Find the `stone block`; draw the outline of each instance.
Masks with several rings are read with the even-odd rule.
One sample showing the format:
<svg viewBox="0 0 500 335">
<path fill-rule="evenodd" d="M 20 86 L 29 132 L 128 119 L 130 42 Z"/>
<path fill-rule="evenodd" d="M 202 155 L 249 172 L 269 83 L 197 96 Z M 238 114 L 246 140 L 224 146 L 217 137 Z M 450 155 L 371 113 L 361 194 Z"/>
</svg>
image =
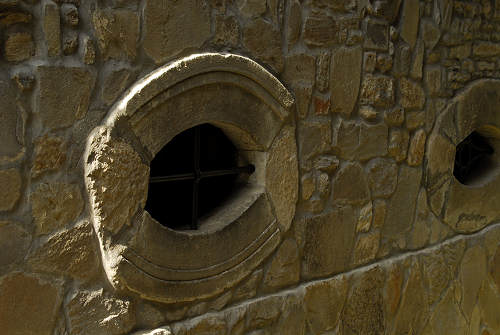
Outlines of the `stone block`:
<svg viewBox="0 0 500 335">
<path fill-rule="evenodd" d="M 123 69 L 112 70 L 106 75 L 102 89 L 101 95 L 103 101 L 107 104 L 111 104 L 124 92 L 127 85 L 129 81 L 131 74 L 129 70 L 121 68 Z"/>
<path fill-rule="evenodd" d="M 120 60 L 127 60 L 131 61 L 135 60 L 137 53 L 137 44 L 139 37 L 139 15 L 134 11 L 123 9 L 112 10 L 108 9 L 100 10 L 93 11 L 92 18 L 92 24 L 98 40 L 98 44 L 103 60 L 113 59 Z M 147 32 L 144 43 L 147 44 Z M 147 20 L 145 26 L 149 28 Z M 157 40 L 158 45 L 163 45 Z M 176 34 L 171 35 L 176 37 Z"/>
<path fill-rule="evenodd" d="M 86 65 L 91 65 L 95 63 L 96 52 L 94 43 L 90 37 L 86 36 L 85 35 L 82 39 L 82 51 L 81 56 L 83 63 L 88 64 Z"/>
<path fill-rule="evenodd" d="M 287 22 L 286 33 L 287 41 L 289 49 L 295 44 L 296 44 L 300 36 L 302 25 L 301 3 L 297 0 L 294 0 L 290 5 L 289 13 Z"/>
<path fill-rule="evenodd" d="M 409 141 L 409 134 L 408 130 L 404 129 L 394 129 L 390 131 L 389 139 L 388 152 L 390 156 L 394 158 L 396 162 L 400 162 L 406 159 Z"/>
<path fill-rule="evenodd" d="M 331 57 L 330 74 L 330 84 L 332 104 L 332 110 L 347 117 L 351 115 L 358 98 L 360 83 L 363 54 L 362 47 L 354 47 L 352 48 L 340 48 L 333 52 Z"/>
<path fill-rule="evenodd" d="M 0 185 L 2 185 L 2 191 L 0 194 L 0 211 L 8 211 L 13 209 L 19 200 L 21 193 L 21 189 L 22 183 L 21 176 L 19 170 L 15 169 L 7 169 L 3 170 L 0 170 Z"/>
<path fill-rule="evenodd" d="M 226 46 L 235 47 L 239 44 L 241 31 L 240 30 L 239 24 L 236 18 L 232 16 L 227 17 L 223 15 L 217 15 L 215 18 L 215 35 L 213 40 L 216 45 L 221 46 Z"/>
<path fill-rule="evenodd" d="M 29 261 L 31 267 L 37 270 L 67 275 L 80 279 L 87 279 L 91 277 L 95 274 L 99 264 L 97 250 L 95 250 L 96 242 L 92 225 L 89 222 L 85 221 L 72 228 L 50 237 L 47 242 L 38 249 L 30 256 Z"/>
<path fill-rule="evenodd" d="M 358 163 L 348 163 L 341 168 L 336 177 L 333 183 L 333 202 L 356 204 L 366 203 L 369 198 L 369 191 L 365 173 L 362 168 Z"/>
<path fill-rule="evenodd" d="M 388 108 L 394 106 L 395 94 L 394 81 L 391 77 L 376 75 L 371 75 L 367 74 L 363 79 L 361 91 L 361 103 L 372 105 L 377 107 Z"/>
<path fill-rule="evenodd" d="M 37 68 L 40 88 L 36 100 L 37 105 L 35 110 L 38 112 L 44 126 L 49 130 L 53 130 L 72 126 L 76 121 L 82 118 L 86 115 L 89 104 L 90 97 L 95 83 L 95 75 L 87 70 L 82 68 L 72 67 L 42 66 Z"/>
<path fill-rule="evenodd" d="M 319 91 L 323 93 L 326 93 L 329 87 L 330 83 L 330 65 L 331 57 L 330 53 L 325 53 L 320 54 L 317 58 L 317 63 L 316 82 L 316 86 Z"/>
<path fill-rule="evenodd" d="M 299 281 L 300 273 L 300 266 L 299 255 L 296 242 L 292 239 L 286 239 L 281 245 L 274 255 L 270 265 L 264 277 L 264 285 L 270 288 L 275 289 L 291 285 L 296 283 Z"/>
<path fill-rule="evenodd" d="M 398 168 L 396 163 L 392 159 L 382 158 L 375 158 L 370 160 L 366 166 L 366 169 L 372 197 L 379 197 L 386 198 L 391 196 L 394 192 L 397 184 L 397 180 Z"/>
<path fill-rule="evenodd" d="M 238 6 L 239 11 L 244 17 L 251 18 L 257 17 L 262 15 L 266 12 L 267 8 L 266 3 L 267 5 L 266 0 L 237 0 L 236 2 L 237 8 Z"/>
<path fill-rule="evenodd" d="M 355 245 L 354 249 L 353 262 L 355 266 L 362 265 L 374 260 L 379 250 L 380 240 L 380 231 L 374 231 L 366 234 L 360 235 Z"/>
<path fill-rule="evenodd" d="M 500 55 L 500 43 L 494 43 L 483 41 L 478 41 L 473 44 L 472 54 L 475 56 L 480 57 L 488 58 L 489 57 L 495 57 Z"/>
<path fill-rule="evenodd" d="M 22 129 L 21 114 L 16 99 L 16 93 L 13 86 L 9 83 L 7 78 L 0 77 L 0 98 L 0 144 L 0 160 L 11 160 L 19 157 L 23 151 L 23 147 L 22 145 L 24 134 L 18 131 Z"/>
<path fill-rule="evenodd" d="M 384 156 L 387 154 L 388 140 L 388 128 L 386 124 L 382 123 L 375 125 L 373 125 L 362 122 L 360 126 L 359 141 L 359 145 L 356 153 L 356 157 L 360 160 L 363 161 L 379 156 Z"/>
<path fill-rule="evenodd" d="M 419 0 L 405 0 L 403 5 L 402 18 L 401 35 L 402 39 L 406 41 L 410 46 L 413 50 L 417 39 L 419 25 L 420 13 L 420 4 Z"/>
<path fill-rule="evenodd" d="M 288 83 L 298 82 L 302 82 L 311 87 L 314 83 L 316 71 L 316 62 L 315 57 L 308 55 L 302 54 L 288 56 L 285 60 L 285 65 L 282 77 L 284 81 Z"/>
<path fill-rule="evenodd" d="M 24 258 L 30 245 L 31 239 L 31 235 L 20 225 L 16 223 L 8 221 L 0 221 L 0 268 L 5 267 Z"/>
<path fill-rule="evenodd" d="M 487 258 L 485 250 L 481 245 L 476 245 L 466 250 L 460 265 L 459 276 L 461 284 L 462 295 L 461 308 L 466 318 L 470 320 L 472 315 L 473 309 L 476 303 L 478 294 L 482 284 L 487 275 Z"/>
<path fill-rule="evenodd" d="M 332 134 L 331 123 L 328 121 L 323 122 L 319 121 L 313 122 L 301 122 L 299 125 L 299 151 L 301 159 L 301 163 L 303 163 L 307 160 L 319 154 L 329 150 L 331 146 L 331 138 Z"/>
<path fill-rule="evenodd" d="M 101 335 L 120 335 L 128 333 L 134 327 L 135 319 L 135 315 L 132 303 L 128 300 L 115 297 L 110 297 L 105 294 L 102 289 L 91 291 L 81 291 L 76 293 L 68 303 L 66 307 L 71 334 L 80 335 L 88 334 Z"/>
<path fill-rule="evenodd" d="M 205 2 L 198 0 L 179 1 L 175 2 L 169 1 L 146 0 L 145 4 L 144 13 L 144 37 L 143 46 L 146 53 L 158 64 L 163 63 L 171 59 L 184 50 L 188 49 L 199 48 L 211 35 L 210 10 L 208 6 Z"/>
<path fill-rule="evenodd" d="M 369 50 L 386 51 L 388 48 L 389 35 L 389 31 L 387 23 L 368 19 L 365 24 L 365 30 L 364 49 Z"/>
<path fill-rule="evenodd" d="M 46 234 L 73 222 L 80 214 L 84 206 L 83 200 L 80 189 L 77 184 L 53 183 L 42 183 L 37 186 L 30 196 L 32 208 L 32 215 L 36 226 L 37 234 Z"/>
<path fill-rule="evenodd" d="M 44 4 L 43 8 L 42 17 L 43 17 L 42 26 L 45 38 L 45 42 L 47 47 L 48 56 L 51 57 L 59 56 L 61 53 L 61 26 L 59 10 L 58 6 L 54 3 L 49 1 Z"/>
<path fill-rule="evenodd" d="M 353 210 L 350 206 L 344 206 L 342 207 L 336 207 L 332 212 L 307 219 L 306 223 L 305 242 L 303 252 L 302 274 L 304 278 L 324 277 L 329 275 L 347 270 L 354 244 L 354 238 L 357 219 Z"/>
<path fill-rule="evenodd" d="M 31 171 L 31 176 L 35 178 L 44 173 L 50 171 L 54 171 L 60 169 L 66 160 L 66 149 L 65 144 L 61 138 L 57 137 L 50 137 L 46 135 L 39 138 L 34 141 L 35 145 L 34 156 Z"/>
<path fill-rule="evenodd" d="M 425 93 L 420 84 L 416 82 L 413 82 L 405 78 L 401 78 L 399 82 L 399 88 L 401 95 L 401 104 L 403 108 L 408 109 L 423 109 L 426 100 Z"/>
<path fill-rule="evenodd" d="M 284 64 L 283 54 L 281 48 L 281 35 L 279 31 L 275 30 L 272 24 L 262 19 L 257 19 L 243 29 L 243 45 L 248 50 L 259 60 L 273 68 L 273 70 L 279 73 L 283 70 Z M 262 43 L 263 39 L 267 43 Z"/>
<path fill-rule="evenodd" d="M 318 13 L 311 13 L 306 19 L 304 24 L 303 33 L 304 40 L 307 45 L 311 47 L 329 47 L 343 42 L 346 38 L 346 32 L 341 28 L 339 23 L 335 21 L 332 17 L 328 16 L 322 12 Z"/>
<path fill-rule="evenodd" d="M 30 58 L 34 55 L 35 51 L 35 47 L 31 33 L 21 32 L 16 33 L 12 33 L 7 36 L 5 41 L 4 50 L 6 60 L 12 62 L 20 62 L 26 60 Z"/>
<path fill-rule="evenodd" d="M 388 110 L 384 113 L 384 119 L 385 123 L 389 126 L 401 126 L 403 123 L 405 119 L 405 114 L 404 109 L 400 107 L 398 107 Z"/>
<path fill-rule="evenodd" d="M 425 151 L 426 138 L 427 138 L 425 131 L 422 129 L 420 129 L 412 136 L 409 147 L 408 152 L 408 166 L 418 166 L 422 164 L 423 159 Z"/>
<path fill-rule="evenodd" d="M 2 325 L 2 332 L 11 335 L 24 335 L 29 334 L 46 335 L 50 335 L 54 334 L 54 330 L 56 318 L 60 313 L 59 309 L 62 301 L 62 286 L 60 282 L 54 281 L 48 282 L 32 276 L 20 273 L 14 273 L 2 278 L 0 282 L 0 325 Z"/>
</svg>

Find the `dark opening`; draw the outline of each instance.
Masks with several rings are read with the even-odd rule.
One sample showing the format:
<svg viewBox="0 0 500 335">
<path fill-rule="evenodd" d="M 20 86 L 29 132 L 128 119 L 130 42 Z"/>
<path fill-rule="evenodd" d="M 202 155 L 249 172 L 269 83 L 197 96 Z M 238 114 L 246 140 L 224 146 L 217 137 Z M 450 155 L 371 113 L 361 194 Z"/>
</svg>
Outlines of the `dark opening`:
<svg viewBox="0 0 500 335">
<path fill-rule="evenodd" d="M 238 167 L 238 153 L 236 148 L 220 129 L 208 124 L 203 124 L 184 131 L 173 138 L 153 159 L 150 166 L 150 182 L 147 201 L 145 208 L 149 214 L 163 225 L 173 229 L 182 230 L 198 228 L 198 220 L 223 203 L 241 184 L 241 174 L 250 174 L 255 170 L 252 165 Z"/>
<path fill-rule="evenodd" d="M 469 185 L 486 174 L 491 169 L 494 164 L 491 157 L 494 152 L 493 148 L 489 143 L 487 139 L 478 132 L 474 131 L 461 142 L 457 145 L 456 150 L 454 169 L 454 176 L 459 182 L 465 185 Z"/>
</svg>

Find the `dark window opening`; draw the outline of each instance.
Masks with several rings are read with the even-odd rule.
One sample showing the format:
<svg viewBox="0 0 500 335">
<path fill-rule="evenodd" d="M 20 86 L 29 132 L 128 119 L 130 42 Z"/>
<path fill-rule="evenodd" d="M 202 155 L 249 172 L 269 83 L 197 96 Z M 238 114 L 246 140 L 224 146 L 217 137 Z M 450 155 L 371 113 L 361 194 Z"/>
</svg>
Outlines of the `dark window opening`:
<svg viewBox="0 0 500 335">
<path fill-rule="evenodd" d="M 166 227 L 178 230 L 197 229 L 199 219 L 207 215 L 230 197 L 241 185 L 245 175 L 251 174 L 255 168 L 251 165 L 238 167 L 238 151 L 231 142 L 220 129 L 208 124 L 203 124 L 184 131 L 173 138 L 153 159 L 150 166 L 150 182 L 147 201 L 145 208 L 150 214 L 154 218 Z"/>
<path fill-rule="evenodd" d="M 487 174 L 494 164 L 491 158 L 494 151 L 493 147 L 489 143 L 487 139 L 478 132 L 474 131 L 461 142 L 457 145 L 456 150 L 454 169 L 453 173 L 456 179 L 461 183 L 465 185 L 470 185 L 476 180 Z"/>
</svg>

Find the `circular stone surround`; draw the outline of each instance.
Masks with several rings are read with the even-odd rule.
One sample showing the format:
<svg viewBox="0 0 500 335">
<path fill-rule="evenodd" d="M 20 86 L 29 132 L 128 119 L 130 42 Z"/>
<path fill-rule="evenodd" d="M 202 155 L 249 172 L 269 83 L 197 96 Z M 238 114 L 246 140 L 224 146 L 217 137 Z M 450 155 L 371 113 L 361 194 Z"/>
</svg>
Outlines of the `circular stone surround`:
<svg viewBox="0 0 500 335">
<path fill-rule="evenodd" d="M 294 106 L 293 97 L 277 79 L 255 62 L 242 56 L 210 53 L 193 55 L 161 67 L 134 84 L 113 107 L 103 124 L 94 129 L 89 137 L 85 154 L 85 179 L 93 223 L 100 242 L 103 265 L 109 280 L 115 288 L 130 290 L 147 299 L 169 303 L 191 301 L 214 296 L 235 285 L 254 270 L 279 244 L 294 216 L 298 190 L 298 173 L 295 128 L 291 111 Z M 156 153 L 176 135 L 189 128 L 204 123 L 209 123 L 221 129 L 231 140 L 245 160 L 256 168 L 245 187 L 195 231 L 176 231 L 161 225 L 144 210 L 147 194 L 150 163 Z"/>
<path fill-rule="evenodd" d="M 498 198 L 500 186 L 500 172 L 498 168 L 491 169 L 484 177 L 470 185 L 464 185 L 457 180 L 453 174 L 456 146 L 474 131 L 478 132 L 490 142 L 494 149 L 493 160 L 500 161 L 500 80 L 481 80 L 471 84 L 455 98 L 451 101 L 438 118 L 428 141 L 426 155 L 426 186 L 429 196 L 429 204 L 432 211 L 455 231 L 460 232 L 472 232 L 480 229 L 500 218 L 500 212 L 498 208 Z M 494 164 L 499 168 L 500 164 Z"/>
</svg>

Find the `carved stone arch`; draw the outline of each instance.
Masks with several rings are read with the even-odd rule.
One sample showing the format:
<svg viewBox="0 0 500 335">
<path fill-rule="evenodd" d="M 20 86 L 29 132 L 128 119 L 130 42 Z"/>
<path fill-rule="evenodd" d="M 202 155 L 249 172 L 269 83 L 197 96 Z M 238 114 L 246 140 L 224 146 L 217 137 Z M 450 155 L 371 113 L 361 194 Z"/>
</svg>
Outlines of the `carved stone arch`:
<svg viewBox="0 0 500 335">
<path fill-rule="evenodd" d="M 469 85 L 456 97 L 450 102 L 437 119 L 433 130 L 428 140 L 426 156 L 426 185 L 430 207 L 436 216 L 440 218 L 456 232 L 471 232 L 476 231 L 495 221 L 500 219 L 500 210 L 498 210 L 498 197 L 500 186 L 500 80 L 479 80 Z M 457 145 L 474 131 L 478 132 L 488 140 L 494 149 L 495 167 L 475 183 L 468 185 L 461 184 L 455 177 L 453 173 L 456 150 Z"/>
<path fill-rule="evenodd" d="M 183 302 L 212 297 L 235 285 L 255 269 L 279 244 L 283 235 L 289 228 L 294 216 L 298 190 L 298 174 L 295 129 L 291 112 L 294 105 L 293 97 L 277 79 L 255 62 L 242 56 L 210 53 L 193 55 L 157 69 L 133 85 L 113 107 L 103 124 L 95 129 L 89 137 L 85 158 L 85 177 L 93 223 L 100 242 L 104 269 L 113 286 L 135 292 L 147 299 L 169 303 Z M 150 162 L 156 153 L 176 135 L 190 127 L 209 122 L 221 129 L 232 141 L 247 161 L 255 166 L 256 170 L 245 187 L 195 231 L 176 231 L 161 225 L 144 210 L 147 193 Z"/>
</svg>

